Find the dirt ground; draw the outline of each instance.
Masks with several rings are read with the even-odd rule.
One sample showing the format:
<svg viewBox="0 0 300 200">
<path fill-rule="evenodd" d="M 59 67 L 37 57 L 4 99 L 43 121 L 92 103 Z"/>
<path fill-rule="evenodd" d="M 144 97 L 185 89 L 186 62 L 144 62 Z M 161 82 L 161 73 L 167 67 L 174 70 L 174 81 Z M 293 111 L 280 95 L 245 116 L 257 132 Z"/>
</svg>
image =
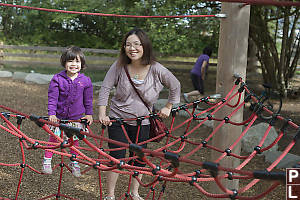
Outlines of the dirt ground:
<svg viewBox="0 0 300 200">
<path fill-rule="evenodd" d="M 52 175 L 43 175 L 35 172 L 26 167 L 22 176 L 20 191 L 18 199 L 41 199 L 49 195 L 58 193 L 58 188 L 62 194 L 70 196 L 75 199 L 81 199 L 85 200 L 96 199 L 100 199 L 99 184 L 99 180 L 97 171 L 82 164 L 82 171 L 87 170 L 80 178 L 75 178 L 64 168 L 64 172 L 62 178 L 62 184 L 59 188 L 59 182 L 60 167 L 56 168 Z M 2 78 L 0 81 L 0 104 L 26 114 L 34 114 L 40 116 L 45 116 L 47 109 L 47 85 L 24 84 L 24 82 L 13 80 L 10 78 Z M 19 140 L 14 136 L 6 131 L 0 130 L 1 138 L 0 143 L 1 149 L 0 154 L 0 199 L 5 198 L 14 199 L 17 192 L 17 187 L 20 176 L 21 168 L 18 163 L 22 160 Z M 188 183 L 176 182 L 167 182 L 164 194 L 162 198 L 167 200 L 184 199 L 190 200 L 195 199 L 210 199 Z M 300 124 L 300 107 L 298 104 L 298 99 L 284 100 L 282 115 L 292 119 L 296 124 Z M 47 141 L 49 135 L 29 120 L 25 120 L 22 125 L 21 130 L 28 136 L 40 140 Z M 26 164 L 39 171 L 42 163 L 43 151 L 39 149 L 35 150 L 30 150 L 24 149 Z M 263 170 L 271 164 L 265 162 L 263 156 L 257 156 L 242 169 L 247 170 Z M 250 189 L 247 193 L 243 193 L 244 196 L 253 196 L 265 191 L 271 186 L 271 182 L 265 181 L 260 181 L 256 186 Z M 116 196 L 119 197 L 126 192 L 129 180 L 129 176 L 121 174 L 116 191 Z M 175 74 L 182 83 L 182 92 L 190 91 L 191 85 L 188 73 L 176 72 Z M 262 199 L 285 199 L 285 186 L 281 185 Z M 197 130 L 197 134 L 188 139 L 199 142 L 213 131 L 212 129 L 202 125 L 201 128 Z M 208 161 L 209 150 L 204 149 L 191 156 L 190 159 L 201 161 Z M 211 76 L 206 84 L 206 88 L 207 94 L 213 94 L 215 90 L 215 77 Z M 293 138 L 293 133 L 287 133 L 278 144 L 281 151 Z M 201 167 L 184 163 L 180 165 L 180 170 L 185 173 L 195 171 Z M 192 145 L 186 145 L 184 149 L 180 154 L 185 155 L 196 147 Z M 164 143 L 152 143 L 147 147 L 150 149 L 156 149 Z M 146 197 L 150 189 L 141 187 L 140 195 Z M 299 145 L 291 149 L 291 153 L 299 155 L 300 150 Z M 186 130 L 182 127 L 172 134 L 179 136 Z M 150 176 L 144 176 L 143 183 L 149 183 L 154 178 Z M 102 180 L 103 193 L 105 193 L 105 173 L 102 172 Z M 175 125 L 179 124 L 186 119 L 182 117 L 176 117 Z M 208 183 L 202 182 L 198 184 L 209 192 Z M 99 124 L 94 124 L 92 130 L 98 133 L 100 128 Z M 54 156 L 53 160 L 53 164 L 58 164 L 60 160 L 60 156 Z M 245 181 L 240 181 L 240 187 L 244 186 L 250 182 L 250 179 Z M 162 183 L 159 183 L 156 190 L 157 194 L 162 188 Z M 245 118 L 249 115 L 249 111 L 246 107 L 244 113 Z M 3 166 L 1 163 L 10 164 L 17 164 L 12 166 Z M 97 111 L 95 108 L 95 119 L 97 115 Z M 0 108 L 1 112 L 7 111 Z M 1 120 L 0 125 L 5 125 Z M 68 158 L 64 162 L 68 164 Z M 253 85 L 254 89 L 258 85 Z M 192 126 L 197 125 L 192 122 Z M 170 123 L 169 119 L 166 124 Z"/>
</svg>

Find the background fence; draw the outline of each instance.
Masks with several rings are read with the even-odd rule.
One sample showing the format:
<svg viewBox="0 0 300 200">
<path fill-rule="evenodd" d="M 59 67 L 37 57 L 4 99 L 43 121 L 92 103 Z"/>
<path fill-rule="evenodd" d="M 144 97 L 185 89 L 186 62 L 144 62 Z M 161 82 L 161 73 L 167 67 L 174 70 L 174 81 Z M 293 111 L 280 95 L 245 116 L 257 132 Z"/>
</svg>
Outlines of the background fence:
<svg viewBox="0 0 300 200">
<path fill-rule="evenodd" d="M 59 60 L 60 60 L 61 53 L 64 48 L 62 47 L 35 46 L 26 46 L 10 45 L 6 45 L 0 44 L 0 64 L 22 67 L 23 66 L 36 66 L 45 67 L 43 66 L 51 67 L 55 67 L 60 66 Z M 107 70 L 110 66 L 116 59 L 119 53 L 119 50 L 101 49 L 81 48 L 86 56 L 86 61 L 89 68 L 95 70 Z M 197 58 L 189 58 L 193 61 L 186 61 L 178 60 L 163 59 L 158 56 L 158 61 L 168 68 L 175 70 L 181 70 L 186 71 L 191 69 L 195 63 Z M 211 66 L 216 66 L 216 63 L 212 63 Z M 185 57 L 181 59 L 186 59 Z"/>
</svg>

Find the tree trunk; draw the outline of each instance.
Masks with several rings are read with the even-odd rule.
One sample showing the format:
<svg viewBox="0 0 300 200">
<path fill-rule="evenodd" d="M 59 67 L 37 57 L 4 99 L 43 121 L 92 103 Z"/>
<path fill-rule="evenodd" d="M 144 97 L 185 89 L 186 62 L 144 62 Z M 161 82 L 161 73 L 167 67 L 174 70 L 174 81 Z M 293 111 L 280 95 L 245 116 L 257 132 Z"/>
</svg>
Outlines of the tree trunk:
<svg viewBox="0 0 300 200">
<path fill-rule="evenodd" d="M 280 8 L 265 8 L 257 6 L 253 6 L 251 10 L 250 27 L 250 31 L 249 35 L 258 48 L 258 58 L 261 63 L 262 71 L 264 82 L 272 84 L 273 89 L 277 90 L 283 95 L 289 86 L 289 82 L 295 72 L 299 58 L 300 50 L 300 34 L 298 38 L 295 35 L 296 28 L 299 20 L 300 10 L 299 8 L 292 8 L 288 7 Z M 273 27 L 275 24 L 275 34 Z"/>
</svg>

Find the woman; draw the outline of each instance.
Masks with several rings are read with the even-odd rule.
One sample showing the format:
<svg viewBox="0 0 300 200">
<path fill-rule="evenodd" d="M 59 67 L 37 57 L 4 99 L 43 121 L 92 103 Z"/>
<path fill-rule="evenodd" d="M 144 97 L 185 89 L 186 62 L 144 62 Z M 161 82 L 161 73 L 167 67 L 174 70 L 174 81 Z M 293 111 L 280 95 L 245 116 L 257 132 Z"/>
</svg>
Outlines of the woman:
<svg viewBox="0 0 300 200">
<path fill-rule="evenodd" d="M 129 143 L 126 138 L 119 123 L 110 121 L 111 118 L 122 118 L 126 119 L 149 115 L 149 110 L 152 110 L 154 104 L 158 99 L 160 91 L 166 86 L 169 90 L 169 95 L 167 104 L 159 111 L 159 115 L 163 118 L 169 117 L 173 104 L 180 102 L 180 83 L 173 74 L 159 63 L 155 61 L 150 40 L 143 30 L 135 28 L 127 33 L 123 40 L 118 60 L 111 66 L 106 75 L 99 93 L 98 105 L 99 107 L 99 121 L 104 125 L 109 126 L 108 129 L 109 138 L 115 140 L 125 143 Z M 149 119 L 143 120 L 138 139 L 136 142 L 137 125 L 136 121 L 131 121 L 124 124 L 127 132 L 132 142 L 137 143 L 148 140 L 150 128 Z M 104 199 L 111 200 L 115 200 L 114 192 L 119 173 L 108 172 L 107 180 L 108 192 L 108 196 Z M 138 193 L 139 184 L 137 180 L 133 178 L 130 195 L 135 200 L 142 200 Z M 125 68 L 127 68 L 134 85 L 143 99 L 151 108 L 147 108 L 135 91 L 126 74 Z M 118 159 L 125 158 L 126 150 L 110 151 L 111 156 Z M 110 91 L 115 86 L 116 91 L 110 102 L 110 111 L 108 116 L 106 113 L 106 109 L 108 102 Z M 109 143 L 109 148 L 118 148 L 119 146 Z M 146 166 L 140 162 L 135 162 L 134 166 Z M 141 147 L 146 148 L 146 143 Z M 142 178 L 142 173 L 137 177 Z"/>
</svg>

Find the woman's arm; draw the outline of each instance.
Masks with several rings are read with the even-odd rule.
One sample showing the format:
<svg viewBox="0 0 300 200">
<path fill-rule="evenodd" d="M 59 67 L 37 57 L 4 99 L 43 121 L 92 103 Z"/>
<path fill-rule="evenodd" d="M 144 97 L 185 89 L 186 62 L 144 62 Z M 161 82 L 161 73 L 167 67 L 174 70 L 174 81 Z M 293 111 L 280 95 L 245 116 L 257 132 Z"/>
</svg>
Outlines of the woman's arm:
<svg viewBox="0 0 300 200">
<path fill-rule="evenodd" d="M 106 114 L 106 106 L 99 106 L 99 115 L 98 115 L 100 123 L 106 126 L 108 125 L 110 126 L 112 124 L 109 118 Z"/>
<path fill-rule="evenodd" d="M 101 88 L 99 92 L 98 101 L 98 106 L 107 106 L 109 97 L 110 91 L 117 83 L 118 82 L 118 78 L 119 74 L 117 69 L 116 62 L 112 64 L 112 65 L 106 74 L 106 75 L 102 83 Z"/>
<path fill-rule="evenodd" d="M 160 69 L 159 73 L 160 79 L 163 85 L 167 87 L 169 90 L 169 95 L 167 104 L 159 111 L 161 112 L 159 112 L 162 118 L 165 118 L 169 116 L 172 108 L 173 104 L 178 103 L 180 102 L 180 98 L 181 90 L 180 82 L 178 80 L 169 70 L 162 66 Z"/>
</svg>

